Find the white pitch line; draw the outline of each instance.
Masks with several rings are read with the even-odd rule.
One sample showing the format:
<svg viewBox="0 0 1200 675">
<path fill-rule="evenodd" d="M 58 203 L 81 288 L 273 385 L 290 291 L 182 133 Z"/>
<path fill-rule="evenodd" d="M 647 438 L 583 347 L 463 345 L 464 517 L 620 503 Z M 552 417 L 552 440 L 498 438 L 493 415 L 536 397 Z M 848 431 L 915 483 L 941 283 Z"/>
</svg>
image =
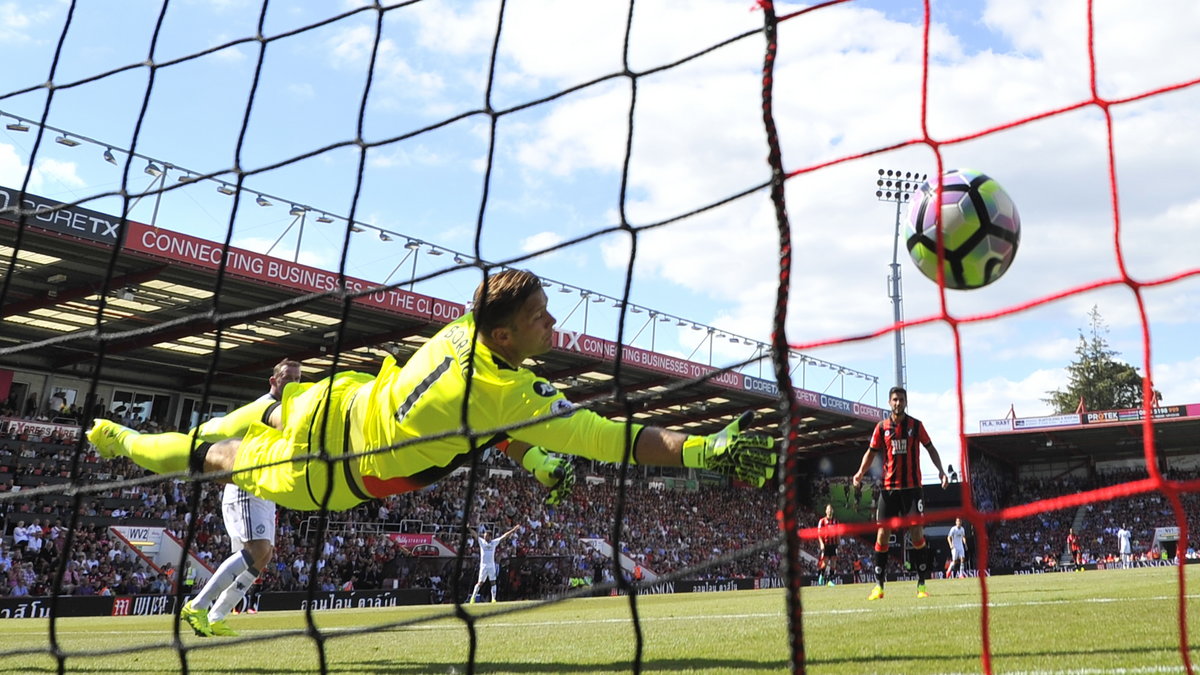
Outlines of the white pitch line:
<svg viewBox="0 0 1200 675">
<path fill-rule="evenodd" d="M 574 619 L 547 621 L 489 621 L 487 615 L 476 615 L 477 628 L 573 625 L 606 624 L 628 624 L 632 620 L 628 617 L 622 617 L 603 619 Z M 694 616 L 689 615 L 656 617 L 640 616 L 641 622 L 668 621 L 725 620 L 764 619 L 776 619 L 784 617 L 784 611 Z M 421 624 L 406 626 L 389 627 L 388 630 L 442 630 L 462 628 L 465 624 L 454 616 L 441 616 L 430 621 L 447 622 L 436 625 L 427 625 Z M 70 629 L 64 630 L 60 625 L 58 633 L 77 633 L 127 635 L 128 631 L 111 630 L 103 631 L 82 628 L 74 630 Z M 45 634 L 45 629 L 5 631 L 5 634 Z M 321 630 L 326 633 L 360 630 L 360 628 L 338 628 L 330 627 Z M 246 629 L 239 629 L 239 633 L 273 633 L 282 631 Z M 294 628 L 280 630 L 296 630 Z"/>
<path fill-rule="evenodd" d="M 1179 665 L 1138 665 L 1138 667 L 1130 668 L 1074 668 L 1067 670 L 1022 670 L 1004 671 L 1004 675 L 1155 675 L 1164 674 L 1187 673 L 1187 669 Z M 973 671 L 970 673 L 930 673 L 930 675 L 979 675 Z"/>
<path fill-rule="evenodd" d="M 1097 597 L 1095 598 L 1078 598 L 1054 600 L 1035 600 L 1008 602 L 988 602 L 988 609 L 1088 603 L 1101 604 L 1128 602 L 1132 598 Z M 915 611 L 968 610 L 981 608 L 981 602 L 967 603 L 911 606 L 913 605 L 893 606 L 892 608 L 905 611 Z M 869 613 L 890 609 L 886 604 L 874 604 L 869 607 L 863 607 L 827 610 L 806 610 L 805 615 L 846 614 Z M 1179 599 L 1177 595 L 1140 598 L 1136 600 L 1166 601 Z M 1200 594 L 1187 594 L 1184 599 L 1193 599 L 1200 598 Z"/>
<path fill-rule="evenodd" d="M 920 611 L 970 610 L 981 608 L 980 602 L 967 603 L 922 605 L 891 605 L 874 603 L 870 606 L 839 609 L 817 610 L 805 609 L 804 616 L 812 616 L 877 613 L 891 609 L 907 612 Z M 486 613 L 475 617 L 479 628 L 538 626 L 622 624 L 632 621 L 628 616 L 611 618 L 567 619 L 547 621 L 515 621 L 511 613 L 506 620 L 491 621 Z M 764 612 L 666 616 L 639 616 L 641 622 L 696 621 L 718 621 L 785 618 L 786 611 L 782 608 L 776 611 Z M 1031 600 L 1011 602 L 988 602 L 989 608 L 1027 607 L 1084 603 L 1108 604 L 1118 602 L 1127 602 L 1129 598 L 1100 597 L 1096 598 L 1049 600 Z M 449 622 L 437 625 L 420 624 L 394 627 L 388 630 L 437 630 L 456 629 L 462 627 L 462 622 L 452 615 L 430 618 L 430 621 Z M 125 634 L 127 631 L 98 631 L 93 629 L 69 630 L 64 631 L 60 626 L 59 632 L 84 632 L 92 634 Z M 1142 600 L 1167 601 L 1177 599 L 1177 595 L 1147 597 Z M 27 634 L 44 633 L 44 630 L 18 630 L 5 631 L 14 634 Z M 1008 675 L 1040 675 L 1040 670 L 1027 673 L 1012 673 Z M 256 632 L 269 633 L 274 631 L 249 629 L 241 632 Z M 1067 675 L 1074 675 L 1076 671 L 1053 671 Z M 1187 599 L 1200 598 L 1200 594 L 1188 594 Z M 327 628 L 324 632 L 341 632 L 336 628 Z M 1159 671 L 1146 671 L 1131 670 L 1122 672 L 1134 673 Z M 1077 671 L 1081 675 L 1088 675 L 1091 671 Z M 1105 670 L 1096 672 L 1117 672 Z"/>
</svg>

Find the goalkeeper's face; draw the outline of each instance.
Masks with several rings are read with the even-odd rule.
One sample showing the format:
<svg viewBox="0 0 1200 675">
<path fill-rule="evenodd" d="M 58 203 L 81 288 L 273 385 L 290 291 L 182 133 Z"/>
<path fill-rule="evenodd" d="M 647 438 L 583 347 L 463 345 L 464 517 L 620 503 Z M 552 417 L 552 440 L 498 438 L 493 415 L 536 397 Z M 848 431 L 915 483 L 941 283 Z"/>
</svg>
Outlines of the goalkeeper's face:
<svg viewBox="0 0 1200 675">
<path fill-rule="evenodd" d="M 545 292 L 539 289 L 528 298 L 515 315 L 508 329 L 509 349 L 514 356 L 519 357 L 518 364 L 526 358 L 546 353 L 551 349 L 556 320 L 548 309 L 548 300 Z"/>
</svg>

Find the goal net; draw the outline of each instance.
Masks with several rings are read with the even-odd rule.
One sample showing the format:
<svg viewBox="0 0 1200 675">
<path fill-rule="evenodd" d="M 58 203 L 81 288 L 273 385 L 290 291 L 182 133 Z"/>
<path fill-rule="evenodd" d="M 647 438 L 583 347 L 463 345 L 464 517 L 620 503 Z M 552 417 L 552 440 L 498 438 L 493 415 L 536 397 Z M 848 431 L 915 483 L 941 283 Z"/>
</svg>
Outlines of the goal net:
<svg viewBox="0 0 1200 675">
<path fill-rule="evenodd" d="M 1198 309 L 1197 198 L 1186 177 L 1197 149 L 1198 9 L 1183 0 L 1133 8 L 1110 2 L 823 2 L 559 3 L 535 0 L 359 2 L 304 6 L 266 2 L 163 2 L 116 8 L 97 2 L 12 3 L 0 9 L 8 85 L 0 93 L 0 187 L 4 187 L 1 306 L 13 333 L 0 344 L 2 365 L 66 375 L 86 384 L 50 406 L 87 424 L 93 413 L 146 423 L 164 382 L 186 383 L 181 427 L 228 412 L 236 391 L 258 393 L 289 334 L 306 334 L 305 375 L 375 368 L 386 354 L 407 358 L 439 326 L 461 315 L 477 283 L 505 268 L 528 268 L 542 277 L 560 326 L 554 339 L 596 359 L 594 365 L 541 364 L 605 416 L 709 433 L 736 417 L 708 387 L 728 376 L 754 376 L 780 394 L 760 407 L 781 452 L 776 493 L 724 495 L 708 508 L 756 510 L 735 548 L 725 539 L 648 580 L 636 555 L 622 568 L 621 548 L 653 514 L 637 504 L 680 475 L 667 473 L 651 488 L 627 482 L 638 466 L 595 467 L 614 500 L 596 540 L 615 549 L 605 591 L 628 595 L 634 673 L 646 669 L 638 591 L 657 581 L 776 572 L 785 588 L 789 667 L 807 671 L 803 588 L 812 574 L 820 459 L 866 445 L 868 428 L 814 425 L 810 395 L 843 404 L 858 421 L 885 414 L 878 379 L 909 382 L 910 404 L 962 477 L 960 505 L 935 514 L 939 522 L 961 517 L 975 530 L 981 571 L 1015 522 L 1094 504 L 1124 512 L 1137 499 L 1162 499 L 1178 531 L 1154 529 L 1154 541 L 1187 543 L 1199 467 L 1164 460 L 1156 395 L 1198 396 L 1193 323 Z M 1101 306 L 1142 378 L 1132 472 L 1080 490 L 996 494 L 992 459 L 970 453 L 974 424 L 1053 388 L 1088 307 Z M 1003 280 L 963 293 L 911 273 L 901 293 L 904 212 L 916 178 L 958 168 L 982 169 L 1005 185 L 1023 215 L 1021 251 Z M 89 447 L 75 426 L 60 480 L 0 495 L 10 530 L 30 497 L 70 513 L 49 582 L 49 623 L 38 647 L 0 648 L 0 656 L 108 657 L 112 651 L 73 652 L 59 645 L 57 603 L 93 496 L 119 500 L 125 488 L 171 492 L 171 480 L 133 472 L 89 474 Z M 465 626 L 468 672 L 478 669 L 476 619 L 462 608 L 472 579 L 467 527 L 515 522 L 517 506 L 503 511 L 505 468 L 480 452 L 455 485 L 449 523 L 458 558 L 445 587 L 453 612 L 346 629 L 350 633 L 402 629 L 456 617 Z M 194 481 L 184 488 L 183 555 L 207 537 L 200 517 L 217 497 Z M 11 388 L 8 416 L 67 428 L 44 410 L 54 392 Z M 131 365 L 122 355 L 156 346 L 190 374 Z M 1178 565 L 1178 653 L 1190 673 L 1184 564 Z M 988 579 L 980 574 L 980 663 L 991 673 Z M 348 533 L 338 513 L 324 511 L 305 526 L 316 540 Z M 306 560 L 307 602 L 320 594 L 321 548 L 290 552 Z M 326 673 L 325 634 L 309 611 L 303 629 Z M 129 270 L 122 247 L 158 257 L 160 267 Z M 192 270 L 202 289 L 158 278 L 172 266 Z M 874 537 L 874 521 L 835 529 L 845 537 Z M 194 648 L 176 635 L 172 646 L 185 673 Z M 99 284 L 76 285 L 70 276 L 101 269 Z M 295 292 L 258 294 L 247 278 Z M 405 318 L 395 326 L 368 311 L 379 308 Z M 632 365 L 658 371 L 660 379 L 634 378 Z M 586 594 L 568 589 L 545 602 L 553 604 Z M 162 645 L 157 640 L 119 649 L 125 654 Z M 95 393 L 120 381 L 107 402 Z M 705 367 L 668 374 L 675 363 Z"/>
</svg>

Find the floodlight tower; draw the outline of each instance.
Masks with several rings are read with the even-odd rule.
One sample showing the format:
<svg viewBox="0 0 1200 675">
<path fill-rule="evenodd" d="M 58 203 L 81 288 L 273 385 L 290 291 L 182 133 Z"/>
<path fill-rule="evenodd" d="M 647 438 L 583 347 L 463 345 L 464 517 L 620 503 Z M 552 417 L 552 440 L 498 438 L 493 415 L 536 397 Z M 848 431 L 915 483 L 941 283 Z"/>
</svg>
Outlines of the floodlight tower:
<svg viewBox="0 0 1200 675">
<path fill-rule="evenodd" d="M 901 272 L 899 261 L 900 239 L 901 205 L 909 202 L 912 194 L 918 190 L 921 183 L 928 177 L 924 174 L 890 169 L 879 169 L 878 174 L 876 195 L 879 201 L 895 202 L 893 253 L 889 283 L 889 297 L 892 301 L 894 321 L 897 325 L 903 320 Z M 898 327 L 894 332 L 895 386 L 906 387 L 906 368 L 904 334 L 903 329 Z"/>
</svg>

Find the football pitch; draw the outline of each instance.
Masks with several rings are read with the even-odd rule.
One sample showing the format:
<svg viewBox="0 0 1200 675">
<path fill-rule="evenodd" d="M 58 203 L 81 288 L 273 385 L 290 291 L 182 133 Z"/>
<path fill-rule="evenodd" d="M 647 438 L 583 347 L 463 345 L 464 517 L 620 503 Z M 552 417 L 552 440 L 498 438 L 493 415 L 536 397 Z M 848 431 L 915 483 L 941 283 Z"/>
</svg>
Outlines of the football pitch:
<svg viewBox="0 0 1200 675">
<path fill-rule="evenodd" d="M 1177 606 L 1177 568 L 1149 568 L 993 578 L 989 581 L 991 666 L 994 673 L 1085 675 L 1093 673 L 1187 673 L 1180 653 Z M 328 673 L 465 673 L 469 650 L 468 630 L 450 606 L 420 607 L 321 611 L 312 614 L 324 640 L 305 635 L 304 612 L 275 612 L 231 617 L 229 624 L 242 633 L 240 638 L 201 638 L 181 633 L 189 673 L 306 673 L 318 671 L 322 649 Z M 980 592 L 978 579 L 931 580 L 928 599 L 915 599 L 915 582 L 891 582 L 883 601 L 867 602 L 868 584 L 805 589 L 803 595 L 807 671 L 815 675 L 983 673 Z M 643 596 L 637 602 L 643 633 L 642 673 L 783 673 L 790 668 L 784 591 L 778 590 Z M 476 617 L 476 673 L 631 673 L 636 644 L 627 598 L 587 598 L 531 609 L 524 603 L 483 604 L 466 608 Z M 172 643 L 171 616 L 64 619 L 56 622 L 57 647 L 66 654 L 65 673 L 167 673 L 183 671 L 180 654 Z M 0 673 L 54 673 L 59 665 L 48 654 L 47 620 L 0 620 Z M 1200 606 L 1200 565 L 1187 572 L 1189 656 L 1196 663 Z"/>
</svg>

